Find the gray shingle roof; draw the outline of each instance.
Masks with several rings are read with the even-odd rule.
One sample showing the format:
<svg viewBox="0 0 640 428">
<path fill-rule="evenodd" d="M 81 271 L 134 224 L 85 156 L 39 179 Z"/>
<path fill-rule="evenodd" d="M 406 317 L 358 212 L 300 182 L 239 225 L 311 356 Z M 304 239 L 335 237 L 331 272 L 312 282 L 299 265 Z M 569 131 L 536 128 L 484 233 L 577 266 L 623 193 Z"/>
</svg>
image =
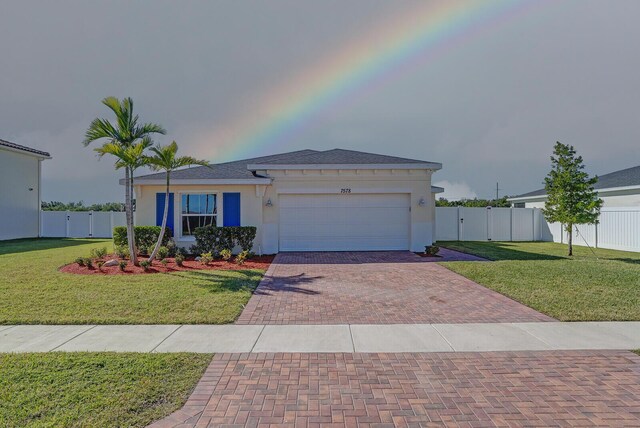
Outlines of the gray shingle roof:
<svg viewBox="0 0 640 428">
<path fill-rule="evenodd" d="M 299 156 L 303 156 L 315 152 L 314 150 L 301 150 L 298 151 L 261 157 L 210 165 L 210 167 L 198 166 L 175 171 L 170 175 L 174 179 L 250 179 L 256 177 L 247 168 L 248 163 L 276 161 L 283 162 L 288 162 Z M 152 179 L 165 179 L 165 172 L 160 172 L 141 176 L 135 178 Z"/>
<path fill-rule="evenodd" d="M 46 157 L 50 157 L 49 153 L 25 146 L 24 146 L 4 140 L 0 139 L 0 146 L 2 146 L 23 151 L 26 152 L 35 154 L 40 155 Z"/>
<path fill-rule="evenodd" d="M 598 181 L 594 187 L 597 190 L 630 186 L 640 186 L 640 166 L 637 166 L 625 169 L 599 176 Z M 545 189 L 540 189 L 512 197 L 515 198 L 520 198 L 540 196 L 545 196 L 546 192 Z"/>
<path fill-rule="evenodd" d="M 430 164 L 428 162 L 383 155 L 338 149 L 319 151 L 307 149 L 303 150 L 230 162 L 217 164 L 212 164 L 210 168 L 199 166 L 175 171 L 171 174 L 173 179 L 249 179 L 259 177 L 247 169 L 247 165 L 275 165 L 340 164 L 404 164 L 411 163 Z M 145 180 L 164 179 L 165 173 L 156 173 L 141 176 L 136 178 Z"/>
<path fill-rule="evenodd" d="M 313 151 L 309 154 L 284 161 L 281 159 L 273 159 L 265 161 L 256 162 L 249 162 L 252 164 L 289 164 L 298 165 L 337 164 L 351 165 L 378 164 L 404 164 L 413 163 L 428 164 L 432 162 L 404 158 L 342 149 L 333 149 L 325 151 Z"/>
</svg>

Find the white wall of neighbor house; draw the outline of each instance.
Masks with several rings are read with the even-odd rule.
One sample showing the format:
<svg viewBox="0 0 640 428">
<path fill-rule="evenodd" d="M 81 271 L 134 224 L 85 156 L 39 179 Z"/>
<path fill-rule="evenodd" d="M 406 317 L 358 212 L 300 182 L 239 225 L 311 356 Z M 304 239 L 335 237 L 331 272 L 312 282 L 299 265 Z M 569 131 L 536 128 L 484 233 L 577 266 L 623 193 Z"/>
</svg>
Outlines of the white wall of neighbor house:
<svg viewBox="0 0 640 428">
<path fill-rule="evenodd" d="M 40 187 L 40 164 L 41 160 L 37 157 L 17 152 L 0 149 L 0 240 L 16 239 L 21 238 L 38 237 L 39 233 Z"/>
<path fill-rule="evenodd" d="M 603 207 L 609 208 L 624 207 L 640 207 L 640 189 L 631 189 L 627 190 L 621 190 L 601 192 L 599 196 L 603 201 Z M 524 202 L 526 208 L 544 208 L 546 198 L 542 197 Z"/>
<path fill-rule="evenodd" d="M 181 236 L 181 195 L 189 193 L 196 193 L 217 194 L 217 225 L 222 226 L 224 207 L 222 193 L 231 192 L 241 193 L 241 213 L 241 226 L 257 226 L 257 233 L 254 246 L 254 253 L 259 250 L 258 245 L 262 245 L 263 237 L 262 218 L 262 198 L 261 189 L 255 185 L 183 185 L 177 184 L 171 186 L 171 191 L 174 195 L 174 207 L 175 241 L 180 246 L 187 248 L 195 243 L 195 238 L 191 236 Z M 165 192 L 167 187 L 158 185 L 135 186 L 136 207 L 135 220 L 136 225 L 156 225 L 156 194 Z"/>
</svg>

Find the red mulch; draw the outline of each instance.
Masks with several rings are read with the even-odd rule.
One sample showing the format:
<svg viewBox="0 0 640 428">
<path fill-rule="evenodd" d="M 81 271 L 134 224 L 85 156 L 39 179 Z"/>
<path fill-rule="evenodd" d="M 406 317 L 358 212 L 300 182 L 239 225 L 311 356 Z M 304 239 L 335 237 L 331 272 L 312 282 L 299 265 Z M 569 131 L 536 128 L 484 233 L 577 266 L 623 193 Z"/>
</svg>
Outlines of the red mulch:
<svg viewBox="0 0 640 428">
<path fill-rule="evenodd" d="M 119 266 L 103 267 L 99 270 L 95 262 L 92 269 L 73 263 L 64 266 L 59 269 L 62 272 L 75 274 L 88 275 L 96 274 L 101 275 L 121 275 L 161 273 L 168 273 L 182 271 L 211 270 L 242 270 L 257 269 L 266 270 L 273 260 L 275 256 L 270 255 L 268 256 L 256 256 L 249 259 L 242 265 L 238 265 L 233 261 L 215 260 L 207 265 L 205 265 L 191 258 L 184 261 L 182 267 L 176 265 L 174 258 L 167 258 L 168 263 L 166 267 L 159 261 L 155 260 L 147 272 L 141 266 L 135 266 L 128 261 L 127 266 L 124 271 L 120 270 Z M 120 261 L 116 256 L 108 256 L 104 260 L 116 259 Z M 139 257 L 139 261 L 145 260 L 149 257 Z"/>
</svg>

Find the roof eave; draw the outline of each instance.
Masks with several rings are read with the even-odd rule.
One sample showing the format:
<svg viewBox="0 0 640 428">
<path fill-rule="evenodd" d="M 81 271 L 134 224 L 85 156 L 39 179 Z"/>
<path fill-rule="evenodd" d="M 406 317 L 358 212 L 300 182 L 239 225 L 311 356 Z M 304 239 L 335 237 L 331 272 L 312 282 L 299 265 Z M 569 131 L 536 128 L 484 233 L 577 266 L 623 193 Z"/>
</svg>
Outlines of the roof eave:
<svg viewBox="0 0 640 428">
<path fill-rule="evenodd" d="M 27 150 L 20 149 L 3 145 L 0 145 L 0 149 L 8 151 L 17 153 L 31 156 L 36 157 L 43 160 L 46 159 L 51 159 L 51 155 L 45 152 L 35 152 Z"/>
<path fill-rule="evenodd" d="M 246 179 L 171 179 L 171 184 L 174 185 L 267 185 L 271 184 L 272 180 L 268 178 L 250 178 Z M 134 179 L 134 185 L 166 185 L 166 179 L 162 178 L 156 179 Z M 124 179 L 119 179 L 119 184 L 124 185 Z"/>
<path fill-rule="evenodd" d="M 367 169 L 390 170 L 409 170 L 413 169 L 438 170 L 442 169 L 442 163 L 429 162 L 427 163 L 415 163 L 393 164 L 248 164 L 247 169 L 251 171 L 264 170 L 362 170 Z"/>
</svg>

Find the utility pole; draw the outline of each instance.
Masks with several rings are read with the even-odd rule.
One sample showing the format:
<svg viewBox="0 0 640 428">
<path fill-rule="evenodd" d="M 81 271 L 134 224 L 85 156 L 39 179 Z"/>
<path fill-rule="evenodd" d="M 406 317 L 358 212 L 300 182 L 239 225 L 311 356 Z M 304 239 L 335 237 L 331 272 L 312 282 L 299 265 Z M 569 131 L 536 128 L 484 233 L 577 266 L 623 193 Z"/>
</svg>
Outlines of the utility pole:
<svg viewBox="0 0 640 428">
<path fill-rule="evenodd" d="M 496 183 L 496 203 L 499 198 L 499 190 L 502 190 L 499 188 L 499 184 L 497 181 Z"/>
</svg>

